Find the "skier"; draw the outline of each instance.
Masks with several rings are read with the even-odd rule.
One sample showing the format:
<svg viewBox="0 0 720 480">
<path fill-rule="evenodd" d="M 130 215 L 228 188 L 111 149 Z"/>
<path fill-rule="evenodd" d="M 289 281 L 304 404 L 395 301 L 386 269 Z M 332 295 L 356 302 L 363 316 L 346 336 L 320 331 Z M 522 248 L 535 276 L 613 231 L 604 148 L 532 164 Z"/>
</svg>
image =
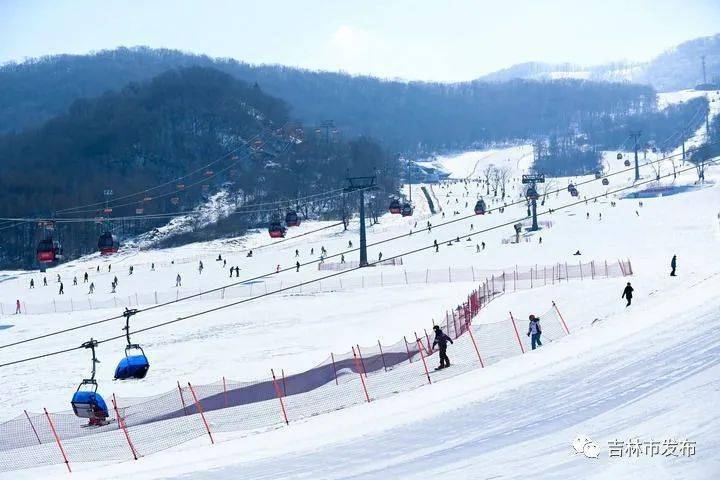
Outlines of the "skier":
<svg viewBox="0 0 720 480">
<path fill-rule="evenodd" d="M 676 255 L 673 255 L 670 265 L 671 267 L 671 271 L 670 276 L 676 276 L 676 268 L 677 264 Z"/>
<path fill-rule="evenodd" d="M 73 281 L 73 285 L 76 286 L 77 284 L 77 278 L 78 277 L 74 276 Z"/>
<path fill-rule="evenodd" d="M 311 257 L 314 253 L 314 248 L 311 248 L 311 253 L 310 251 Z"/>
<path fill-rule="evenodd" d="M 181 285 L 181 277 L 179 273 L 178 273 L 176 277 L 176 287 L 180 287 Z"/>
<path fill-rule="evenodd" d="M 31 279 L 30 282 L 30 289 L 34 289 L 35 287 L 34 283 L 34 279 Z"/>
<path fill-rule="evenodd" d="M 296 248 L 295 253 L 296 258 L 299 257 L 299 250 L 297 249 Z"/>
<path fill-rule="evenodd" d="M 108 267 L 108 272 L 112 271 L 111 270 L 111 264 L 109 264 Z"/>
<path fill-rule="evenodd" d="M 340 263 L 343 264 L 341 263 L 345 263 L 345 259 L 344 254 L 341 254 L 341 259 Z"/>
<path fill-rule="evenodd" d="M 43 279 L 43 285 L 45 286 L 49 285 L 47 283 L 47 279 L 45 276 Z"/>
<path fill-rule="evenodd" d="M 16 302 L 16 310 L 15 314 L 20 314 L 21 312 L 21 304 L 19 299 L 17 299 Z"/>
<path fill-rule="evenodd" d="M 83 283 L 87 283 L 89 278 L 89 276 L 87 272 L 84 273 L 84 275 L 83 279 L 84 277 Z"/>
<path fill-rule="evenodd" d="M 280 271 L 280 266 L 281 265 L 277 264 L 276 269 L 276 273 L 279 273 Z"/>
<path fill-rule="evenodd" d="M 542 237 L 539 237 L 539 244 L 542 244 Z"/>
<path fill-rule="evenodd" d="M 527 336 L 531 337 L 531 346 L 532 350 L 535 350 L 537 346 L 542 346 L 542 343 L 540 339 L 541 335 L 541 328 L 539 322 L 539 318 L 532 314 L 529 317 L 529 326 Z"/>
<path fill-rule="evenodd" d="M 447 344 L 448 340 L 453 345 L 453 340 L 441 330 L 440 326 L 436 325 L 434 326 L 435 338 L 433 343 L 433 347 L 438 346 L 439 351 L 440 365 L 435 369 L 437 370 L 449 367 L 450 365 L 450 361 L 446 353 L 447 349 Z"/>
<path fill-rule="evenodd" d="M 226 259 L 223 259 L 223 268 L 227 267 L 226 266 Z"/>
<path fill-rule="evenodd" d="M 94 283 L 92 282 L 91 281 L 89 288 L 89 294 L 93 294 L 95 289 Z"/>
<path fill-rule="evenodd" d="M 382 252 L 379 252 L 378 261 L 379 262 L 383 261 L 382 260 Z"/>
<path fill-rule="evenodd" d="M 155 270 L 155 266 L 154 263 L 155 262 L 151 263 L 151 271 L 154 271 Z"/>
<path fill-rule="evenodd" d="M 116 293 L 116 287 L 118 285 L 114 282 L 112 282 L 111 285 L 111 293 Z"/>
<path fill-rule="evenodd" d="M 476 253 L 479 253 L 480 251 L 480 245 L 478 244 L 476 244 Z"/>
<path fill-rule="evenodd" d="M 484 250 L 486 246 L 486 245 L 484 241 L 482 242 L 481 243 L 482 250 Z"/>
<path fill-rule="evenodd" d="M 60 274 L 57 274 L 57 277 L 56 282 L 59 283 L 61 282 L 61 278 Z"/>
<path fill-rule="evenodd" d="M 253 255 L 252 250 L 250 250 L 247 254 L 246 256 L 248 257 L 252 257 Z"/>
<path fill-rule="evenodd" d="M 129 269 L 129 275 L 132 275 L 134 271 L 134 267 L 132 266 L 130 266 Z"/>
<path fill-rule="evenodd" d="M 352 248 L 353 246 L 352 241 L 348 241 L 348 248 Z"/>
<path fill-rule="evenodd" d="M 630 282 L 627 282 L 627 284 L 625 288 L 621 297 L 621 298 L 625 298 L 627 299 L 627 303 L 626 307 L 630 307 L 632 299 L 634 290 Z"/>
<path fill-rule="evenodd" d="M 64 293 L 64 286 L 62 282 L 60 282 L 59 291 L 58 295 L 63 295 Z"/>
<path fill-rule="evenodd" d="M 96 272 L 99 272 L 100 270 L 100 266 L 98 265 L 96 269 Z"/>
<path fill-rule="evenodd" d="M 576 256 L 580 256 L 581 254 L 582 253 L 578 250 L 572 255 Z"/>
<path fill-rule="evenodd" d="M 296 261 L 296 272 L 299 272 L 300 268 L 300 262 L 298 261 Z"/>
<path fill-rule="evenodd" d="M 114 276 L 113 283 L 115 283 L 115 285 L 118 285 L 119 283 L 117 276 Z"/>
<path fill-rule="evenodd" d="M 202 274 L 203 268 L 204 270 L 203 262 L 201 261 L 200 260 L 198 268 L 199 274 Z"/>
<path fill-rule="evenodd" d="M 437 241 L 435 238 L 434 243 L 435 251 L 436 253 L 439 252 L 439 246 Z"/>
<path fill-rule="evenodd" d="M 236 266 L 235 269 L 236 274 L 236 278 L 239 278 L 239 266 Z"/>
</svg>

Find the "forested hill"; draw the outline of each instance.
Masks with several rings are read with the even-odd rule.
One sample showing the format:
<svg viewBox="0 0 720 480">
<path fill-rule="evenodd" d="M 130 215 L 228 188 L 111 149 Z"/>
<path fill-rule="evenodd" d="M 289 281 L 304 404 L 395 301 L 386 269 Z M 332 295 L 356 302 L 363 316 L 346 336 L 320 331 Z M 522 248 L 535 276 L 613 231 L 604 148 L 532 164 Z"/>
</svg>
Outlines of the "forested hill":
<svg viewBox="0 0 720 480">
<path fill-rule="evenodd" d="M 641 85 L 598 83 L 575 80 L 544 82 L 518 80 L 498 83 L 474 82 L 451 84 L 387 81 L 370 77 L 352 76 L 340 73 L 320 72 L 270 65 L 255 66 L 233 60 L 215 59 L 169 50 L 142 48 L 121 49 L 80 56 L 62 55 L 31 60 L 20 64 L 9 64 L 0 68 L 0 131 L 17 131 L 40 123 L 65 111 L 78 98 L 96 96 L 108 90 L 121 88 L 129 82 L 149 79 L 170 68 L 192 65 L 213 66 L 251 84 L 257 82 L 264 91 L 287 102 L 292 108 L 291 115 L 310 125 L 332 119 L 346 136 L 364 134 L 377 138 L 392 150 L 415 150 L 424 148 L 462 148 L 474 144 L 528 137 L 549 132 L 564 131 L 572 124 L 595 117 L 653 110 L 655 103 L 655 93 L 651 87 Z"/>
<path fill-rule="evenodd" d="M 223 192 L 227 205 L 249 202 L 282 202 L 283 207 L 296 207 L 304 217 L 341 217 L 339 198 L 323 199 L 299 205 L 293 199 L 342 187 L 347 171 L 361 175 L 379 172 L 379 185 L 384 193 L 377 196 L 384 203 L 384 195 L 397 191 L 399 178 L 398 158 L 386 154 L 374 141 L 361 137 L 345 142 L 333 135 L 329 141 L 289 121 L 287 103 L 264 93 L 257 84 L 248 84 L 213 68 L 189 67 L 169 70 L 148 81 L 131 83 L 120 90 L 73 102 L 66 113 L 49 120 L 40 127 L 0 135 L 0 218 L 56 218 L 66 255 L 70 258 L 93 251 L 102 226 L 93 221 L 107 216 L 127 218 L 113 223 L 117 234 L 126 237 L 165 223 L 167 216 L 187 211 L 216 193 Z M 10 222 L 4 222 L 0 266 L 31 266 L 38 232 L 34 222 L 20 222 L 13 228 Z M 252 210 L 249 214 L 243 211 L 212 227 L 211 235 L 241 232 L 244 228 L 262 226 L 279 211 Z M 105 212 L 104 190 L 112 190 L 111 212 Z M 155 214 L 166 216 L 154 221 L 145 220 Z M 67 219 L 83 219 L 72 223 Z"/>
</svg>

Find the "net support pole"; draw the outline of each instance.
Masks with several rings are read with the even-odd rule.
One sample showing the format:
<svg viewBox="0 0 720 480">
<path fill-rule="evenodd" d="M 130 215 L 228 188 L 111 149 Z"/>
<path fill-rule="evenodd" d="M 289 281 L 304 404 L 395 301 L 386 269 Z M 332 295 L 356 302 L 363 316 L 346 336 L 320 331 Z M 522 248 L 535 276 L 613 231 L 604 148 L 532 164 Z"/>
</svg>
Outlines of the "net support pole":
<svg viewBox="0 0 720 480">
<path fill-rule="evenodd" d="M 384 359 L 384 355 L 381 344 L 379 338 L 378 341 L 378 345 L 380 353 L 384 371 L 387 372 L 387 369 L 386 364 Z"/>
<path fill-rule="evenodd" d="M 223 389 L 224 403 L 225 408 L 227 408 L 228 404 L 227 397 L 227 392 L 226 379 L 224 375 L 222 378 L 223 385 Z"/>
<path fill-rule="evenodd" d="M 569 330 L 564 319 L 557 306 L 555 302 L 553 300 L 552 305 L 556 311 L 567 334 L 570 334 Z"/>
<path fill-rule="evenodd" d="M 336 385 L 339 385 L 337 375 L 337 371 L 335 362 L 334 358 L 334 354 L 331 352 L 331 360 L 333 368 L 334 376 L 335 381 Z"/>
<path fill-rule="evenodd" d="M 184 413 L 187 417 L 188 414 L 186 404 L 184 400 L 184 395 L 183 397 L 182 389 L 178 379 L 177 383 L 179 394 L 183 408 Z"/>
<path fill-rule="evenodd" d="M 422 361 L 428 382 L 430 384 L 432 384 L 431 378 L 430 378 L 428 369 L 427 365 L 423 351 L 423 348 L 419 339 L 417 339 L 417 343 L 419 348 Z"/>
<path fill-rule="evenodd" d="M 364 377 L 362 367 L 359 360 L 354 347 L 352 347 L 352 350 L 355 362 L 359 375 L 367 402 L 370 403 L 370 399 Z"/>
<path fill-rule="evenodd" d="M 188 381 L 188 386 L 190 390 L 194 400 L 197 411 L 200 413 L 202 420 L 205 426 L 210 439 L 212 444 L 214 444 L 214 440 L 208 423 L 206 419 L 200 402 L 197 397 L 192 385 Z"/>
<path fill-rule="evenodd" d="M 521 339 L 519 335 L 519 332 L 514 318 L 512 312 L 509 312 L 510 316 L 516 336 L 517 340 L 518 340 L 520 347 L 522 353 L 525 353 L 523 345 Z"/>
<path fill-rule="evenodd" d="M 409 350 L 409 346 L 405 336 L 403 338 L 405 343 L 407 352 L 408 358 L 409 363 L 412 363 L 411 355 Z"/>
<path fill-rule="evenodd" d="M 132 442 L 125 424 L 124 419 L 120 416 L 115 394 L 113 392 L 112 401 L 113 407 L 115 411 L 119 427 L 122 429 L 129 446 L 134 459 L 134 460 L 138 460 L 138 455 L 136 450 Z"/>
<path fill-rule="evenodd" d="M 468 323 L 467 326 L 467 330 L 469 334 L 470 338 L 472 342 L 482 369 L 483 367 L 484 369 L 484 364 L 482 359 L 472 331 L 472 327 L 470 323 Z"/>
<path fill-rule="evenodd" d="M 46 408 L 44 408 L 44 412 L 52 431 L 63 458 L 63 460 L 66 465 L 68 472 L 72 473 L 72 471 L 66 454 L 56 430 L 52 421 Z"/>
<path fill-rule="evenodd" d="M 273 369 L 271 369 L 272 379 L 277 398 L 278 398 L 285 423 L 289 426 L 289 422 L 284 404 L 283 399 L 282 393 L 277 382 L 275 374 Z"/>
<path fill-rule="evenodd" d="M 38 442 L 38 444 L 42 444 L 36 429 L 33 424 L 26 410 L 24 410 L 24 413 L 31 427 Z"/>
<path fill-rule="evenodd" d="M 359 344 L 356 344 L 357 348 L 357 351 L 360 362 L 362 369 L 363 375 L 364 373 L 365 378 L 367 378 L 367 374 L 364 363 L 364 358 L 363 358 Z"/>
</svg>

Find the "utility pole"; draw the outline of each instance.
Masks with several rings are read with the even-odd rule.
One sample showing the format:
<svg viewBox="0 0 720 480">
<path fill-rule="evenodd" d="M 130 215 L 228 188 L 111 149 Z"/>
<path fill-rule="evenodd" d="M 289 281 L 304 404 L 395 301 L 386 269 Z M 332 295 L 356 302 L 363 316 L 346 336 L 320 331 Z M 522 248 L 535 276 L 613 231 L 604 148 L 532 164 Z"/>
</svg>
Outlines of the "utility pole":
<svg viewBox="0 0 720 480">
<path fill-rule="evenodd" d="M 631 138 L 632 137 L 634 141 L 634 149 L 635 171 L 635 181 L 640 181 L 639 168 L 638 151 L 639 145 L 638 141 L 642 133 L 641 131 L 633 131 L 629 133 Z"/>
<path fill-rule="evenodd" d="M 360 257 L 359 266 L 364 267 L 368 266 L 367 255 L 366 234 L 365 211 L 365 205 L 364 194 L 366 190 L 376 190 L 376 176 L 368 176 L 364 177 L 346 177 L 347 185 L 344 190 L 345 193 L 360 192 Z"/>
<path fill-rule="evenodd" d="M 702 55 L 701 57 L 702 67 L 703 81 L 703 85 L 707 84 L 706 75 L 706 66 L 705 55 Z"/>
<path fill-rule="evenodd" d="M 529 231 L 535 231 L 540 230 L 537 221 L 537 200 L 539 196 L 536 185 L 545 182 L 545 178 L 543 174 L 531 174 L 527 175 L 522 175 L 522 184 L 528 184 L 530 185 L 527 191 L 527 197 L 531 200 L 532 216 L 532 226 Z"/>
</svg>

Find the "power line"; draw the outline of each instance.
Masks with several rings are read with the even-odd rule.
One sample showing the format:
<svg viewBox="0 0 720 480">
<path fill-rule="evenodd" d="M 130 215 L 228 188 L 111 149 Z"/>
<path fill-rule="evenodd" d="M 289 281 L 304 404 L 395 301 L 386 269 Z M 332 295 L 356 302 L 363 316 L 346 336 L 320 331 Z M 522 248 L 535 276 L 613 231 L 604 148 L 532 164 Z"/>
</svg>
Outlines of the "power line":
<svg viewBox="0 0 720 480">
<path fill-rule="evenodd" d="M 264 278 L 275 274 L 293 270 L 293 266 L 276 271 L 270 272 L 222 286 L 167 302 L 138 310 L 138 313 L 152 310 L 218 291 L 228 288 Z M 1 349 L 49 337 L 55 335 L 107 322 L 121 317 L 116 316 L 86 324 L 28 339 L 0 346 Z M 293 237 L 274 242 L 255 248 L 257 249 L 273 245 L 342 224 L 341 222 Z M 369 243 L 369 246 L 375 246 L 411 236 L 412 232 Z M 467 216 L 452 219 L 438 224 L 433 228 L 441 228 L 448 225 L 476 217 L 475 213 Z M 353 248 L 325 257 L 324 259 L 339 257 L 359 250 L 359 248 Z M 487 213 L 507 207 L 523 203 L 527 200 L 522 199 L 502 206 L 489 209 Z M 607 177 L 618 175 L 631 171 L 634 167 L 630 167 L 604 176 Z M 643 164 L 645 166 L 668 159 L 679 154 L 650 161 Z M 585 181 L 576 183 L 576 187 L 600 180 L 595 178 L 591 178 Z M 304 266 L 319 263 L 320 260 L 313 260 L 300 264 Z M 552 191 L 547 191 L 546 195 L 563 191 L 562 187 Z M 673 175 L 687 171 L 681 170 Z M 688 170 L 695 168 L 694 166 L 687 169 Z M 657 177 L 651 181 L 657 181 Z M 705 147 L 701 146 L 697 150 Z"/>
<path fill-rule="evenodd" d="M 144 332 L 210 313 L 253 301 L 272 295 L 345 274 L 364 268 L 359 266 L 333 273 L 317 278 L 245 299 L 198 312 L 137 330 L 131 332 L 132 335 Z M 61 354 L 84 348 L 83 346 L 79 346 L 0 364 L 0 368 Z M 511 225 L 526 218 L 516 219 L 468 234 L 455 237 L 459 239 L 468 238 Z M 653 178 L 590 197 L 589 200 L 605 197 L 609 194 L 613 194 L 657 181 Z M 545 215 L 579 205 L 588 202 L 587 196 L 586 198 L 538 213 L 538 215 Z M 390 260 L 417 253 L 430 249 L 435 248 L 434 244 L 425 246 L 397 254 L 385 259 Z M 124 333 L 117 336 L 99 340 L 98 343 L 105 343 L 126 337 Z M 694 166 L 680 170 L 679 173 L 694 170 Z M 381 262 L 379 261 L 369 262 L 370 266 Z M 715 163 L 719 160 L 717 156 L 715 160 L 710 161 L 707 163 Z M 659 177 L 665 178 L 674 174 L 667 174 Z M 152 307 L 137 312 L 152 310 Z M 122 314 L 114 318 L 123 318 Z"/>
</svg>

